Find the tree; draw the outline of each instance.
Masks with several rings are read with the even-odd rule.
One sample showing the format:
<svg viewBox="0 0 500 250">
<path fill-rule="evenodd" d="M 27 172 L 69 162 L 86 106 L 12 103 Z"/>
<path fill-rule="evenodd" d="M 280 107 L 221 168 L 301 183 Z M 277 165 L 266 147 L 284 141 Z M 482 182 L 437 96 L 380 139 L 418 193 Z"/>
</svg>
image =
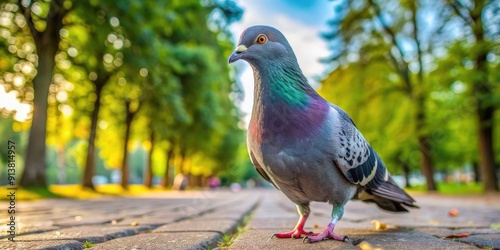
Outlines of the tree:
<svg viewBox="0 0 500 250">
<path fill-rule="evenodd" d="M 424 42 L 417 17 L 419 9 L 420 1 L 407 1 L 393 2 L 369 0 L 365 1 L 355 1 L 343 2 L 338 8 L 344 13 L 339 13 L 341 17 L 331 21 L 332 32 L 324 35 L 326 39 L 342 46 L 340 52 L 336 52 L 332 58 L 336 65 L 364 64 L 381 64 L 390 63 L 391 69 L 386 73 L 388 77 L 383 77 L 374 81 L 370 80 L 374 75 L 360 81 L 371 82 L 384 85 L 383 81 L 398 82 L 395 86 L 381 88 L 378 95 L 388 95 L 395 91 L 401 92 L 412 104 L 412 117 L 410 121 L 414 124 L 416 145 L 420 154 L 420 168 L 427 181 L 427 190 L 437 190 L 433 176 L 432 149 L 430 136 L 432 132 L 428 126 L 426 106 L 426 97 L 429 92 L 424 78 L 426 74 L 423 59 L 426 55 L 422 45 Z M 404 49 L 408 44 L 412 45 L 412 49 Z M 408 13 L 405 15 L 396 14 L 402 12 Z M 385 52 L 380 50 L 385 48 Z M 381 57 L 385 54 L 386 58 Z"/>
<path fill-rule="evenodd" d="M 91 112 L 90 116 L 91 120 L 88 138 L 88 145 L 82 183 L 83 187 L 94 188 L 91 178 L 95 175 L 96 153 L 96 148 L 95 143 L 97 136 L 99 116 L 105 86 L 112 80 L 117 80 L 114 78 L 122 66 L 123 62 L 123 54 L 121 51 L 129 46 L 130 41 L 124 36 L 124 29 L 120 23 L 120 20 L 115 16 L 116 12 L 115 7 L 109 2 L 98 3 L 92 2 L 79 2 L 75 4 L 75 14 L 68 17 L 68 21 L 71 25 L 66 29 L 68 34 L 65 40 L 70 48 L 79 52 L 69 58 L 74 66 L 72 70 L 81 69 L 87 77 L 85 80 L 91 82 L 94 88 L 91 94 L 94 98 L 91 101 Z"/>
<path fill-rule="evenodd" d="M 46 187 L 45 166 L 47 111 L 47 100 L 55 63 L 55 56 L 59 48 L 60 37 L 59 33 L 63 25 L 63 19 L 70 11 L 71 6 L 66 4 L 61 0 L 24 2 L 19 0 L 17 4 L 19 12 L 24 16 L 27 26 L 35 44 L 38 57 L 38 61 L 37 74 L 33 80 L 34 96 L 33 102 L 34 106 L 32 122 L 26 153 L 26 161 L 20 184 L 25 187 L 38 186 Z"/>
<path fill-rule="evenodd" d="M 186 162 L 197 162 L 189 171 L 208 170 L 202 173 L 207 175 L 226 167 L 217 164 L 231 165 L 231 158 L 236 156 L 229 149 L 227 155 L 217 153 L 215 148 L 235 148 L 242 132 L 237 126 L 239 115 L 229 94 L 238 91 L 225 60 L 233 48 L 227 25 L 241 16 L 242 11 L 231 1 L 80 1 L 54 1 L 27 1 L 24 11 L 18 10 L 24 1 L 2 4 L 1 14 L 7 13 L 7 19 L 1 18 L 0 26 L 8 19 L 9 31 L 16 31 L 15 38 L 7 37 L 1 41 L 0 54 L 8 57 L 0 57 L 0 68 L 12 71 L 1 85 L 18 91 L 18 98 L 27 103 L 31 102 L 30 96 L 36 93 L 33 128 L 37 127 L 40 99 L 50 100 L 44 109 L 50 115 L 44 119 L 49 122 L 49 145 L 57 145 L 58 167 L 63 171 L 65 165 L 84 165 L 83 186 L 93 188 L 92 178 L 95 174 L 96 156 L 103 158 L 107 168 L 118 168 L 127 162 L 128 144 L 134 141 L 150 141 L 150 153 L 154 151 L 155 145 L 166 152 L 168 162 L 175 158 L 177 153 L 185 155 Z M 32 36 L 27 25 L 28 21 L 32 22 L 40 37 L 45 33 L 56 37 L 45 52 L 37 43 L 37 53 L 52 52 L 52 64 L 41 63 L 46 56 L 38 55 L 38 78 L 51 67 L 47 83 L 51 90 L 44 98 L 36 86 L 33 91 L 29 86 L 32 76 L 23 65 L 37 65 L 37 57 L 29 51 Z M 155 154 L 150 154 L 146 181 L 150 183 L 153 173 L 159 172 L 151 162 Z M 49 25 L 57 10 L 60 25 Z M 27 87 L 11 80 L 23 76 Z M 60 127 L 68 128 L 72 133 L 57 134 Z M 44 179 L 45 164 L 36 164 L 42 167 L 40 177 Z M 128 171 L 124 170 L 124 187 L 128 183 L 126 176 Z M 37 174 L 27 167 L 25 174 Z M 87 146 L 87 153 L 82 155 L 82 149 Z M 165 19 L 172 25 L 165 26 Z M 9 111 L 7 115 L 18 115 Z M 81 138 L 87 138 L 86 145 Z"/>
<path fill-rule="evenodd" d="M 467 58 L 474 66 L 474 77 L 468 81 L 473 90 L 471 93 L 476 99 L 476 111 L 478 143 L 480 156 L 479 161 L 481 176 L 485 186 L 485 190 L 492 192 L 499 191 L 497 174 L 496 175 L 493 133 L 494 125 L 494 115 L 495 109 L 499 106 L 498 102 L 491 102 L 494 98 L 494 84 L 491 80 L 487 57 L 492 52 L 495 42 L 498 46 L 498 39 L 500 35 L 498 28 L 498 13 L 500 10 L 500 1 L 487 1 L 483 0 L 469 1 L 446 1 L 447 5 L 457 18 L 452 20 L 459 19 L 463 26 L 468 29 L 466 36 L 473 39 L 474 43 L 473 47 L 468 49 L 470 52 Z"/>
<path fill-rule="evenodd" d="M 151 188 L 153 183 L 153 152 L 155 144 L 154 145 L 155 139 L 155 133 L 153 129 L 151 129 L 150 134 L 150 147 L 148 153 L 148 157 L 147 162 L 145 168 L 143 179 L 143 183 L 146 187 Z"/>
<path fill-rule="evenodd" d="M 124 145 L 122 163 L 121 168 L 122 172 L 121 185 L 124 189 L 128 188 L 129 180 L 129 172 L 128 151 L 128 147 L 130 138 L 131 130 L 130 131 L 132 122 L 140 107 L 140 102 L 128 100 L 124 100 L 125 111 L 126 113 L 125 124 Z"/>
</svg>

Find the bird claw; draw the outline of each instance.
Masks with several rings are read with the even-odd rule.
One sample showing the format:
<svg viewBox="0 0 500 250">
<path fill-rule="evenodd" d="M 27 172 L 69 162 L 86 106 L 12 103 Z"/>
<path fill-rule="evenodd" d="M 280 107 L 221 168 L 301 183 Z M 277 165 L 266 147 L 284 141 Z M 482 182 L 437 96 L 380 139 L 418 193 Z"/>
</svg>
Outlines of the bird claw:
<svg viewBox="0 0 500 250">
<path fill-rule="evenodd" d="M 288 238 L 297 239 L 301 238 L 302 235 L 308 236 L 309 235 L 316 235 L 312 232 L 313 231 L 307 232 L 302 229 L 294 229 L 293 231 L 282 233 L 276 233 L 271 236 L 271 239 L 275 238 L 273 237 L 280 238 Z"/>
<path fill-rule="evenodd" d="M 305 243 L 311 243 L 309 237 L 310 236 L 306 236 L 306 238 L 305 236 L 302 242 Z"/>
<path fill-rule="evenodd" d="M 348 242 L 352 244 L 353 244 L 352 239 L 351 241 L 350 237 L 346 236 L 344 236 L 343 242 Z"/>
<path fill-rule="evenodd" d="M 346 236 L 344 236 L 343 242 L 350 243 L 354 245 L 354 243 L 351 239 L 350 237 Z M 312 243 L 311 238 L 310 240 L 309 236 L 308 236 L 304 237 L 304 238 L 302 242 L 305 243 Z M 322 240 L 324 240 L 323 238 Z"/>
</svg>

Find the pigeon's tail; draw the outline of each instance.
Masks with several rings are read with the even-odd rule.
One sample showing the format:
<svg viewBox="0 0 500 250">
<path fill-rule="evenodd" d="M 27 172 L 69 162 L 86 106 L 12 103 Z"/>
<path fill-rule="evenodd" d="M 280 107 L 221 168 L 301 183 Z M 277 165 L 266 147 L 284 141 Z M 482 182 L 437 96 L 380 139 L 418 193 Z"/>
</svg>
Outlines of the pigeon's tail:
<svg viewBox="0 0 500 250">
<path fill-rule="evenodd" d="M 389 180 L 380 184 L 377 188 L 371 189 L 367 189 L 360 187 L 357 194 L 355 198 L 359 199 L 366 202 L 372 202 L 376 203 L 379 207 L 385 210 L 395 212 L 408 212 L 407 207 L 416 208 L 420 208 L 414 204 L 415 200 L 411 197 L 403 190 L 398 187 L 389 176 Z"/>
</svg>

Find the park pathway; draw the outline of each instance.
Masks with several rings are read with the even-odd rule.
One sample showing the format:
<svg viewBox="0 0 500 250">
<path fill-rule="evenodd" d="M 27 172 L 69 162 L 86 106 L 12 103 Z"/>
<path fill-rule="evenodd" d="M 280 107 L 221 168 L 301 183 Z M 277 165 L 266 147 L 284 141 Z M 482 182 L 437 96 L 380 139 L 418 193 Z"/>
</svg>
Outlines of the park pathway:
<svg viewBox="0 0 500 250">
<path fill-rule="evenodd" d="M 216 249 L 221 248 L 238 249 L 368 249 L 500 249 L 500 195 L 479 196 L 414 195 L 420 208 L 405 214 L 384 213 L 373 205 L 355 201 L 348 203 L 344 217 L 336 228 L 336 232 L 349 235 L 355 245 L 330 240 L 312 244 L 307 244 L 298 239 L 269 239 L 273 233 L 292 230 L 298 218 L 295 206 L 278 191 L 271 189 L 254 189 L 235 192 L 225 190 L 151 193 L 147 195 L 124 197 L 109 197 L 87 200 L 51 199 L 36 201 L 19 201 L 16 205 L 16 243 L 7 240 L 7 211 L 3 211 L 0 220 L 0 249 L 83 249 L 85 241 L 95 249 Z M 313 203 L 311 215 L 305 230 L 319 232 L 329 223 L 331 206 L 321 203 Z M 388 226 L 383 230 L 375 230 L 372 220 L 376 220 Z M 468 237 L 450 239 L 445 236 L 468 234 Z M 458 216 L 449 216 L 450 209 L 458 209 Z M 0 207 L 8 207 L 7 202 L 0 202 Z"/>
</svg>

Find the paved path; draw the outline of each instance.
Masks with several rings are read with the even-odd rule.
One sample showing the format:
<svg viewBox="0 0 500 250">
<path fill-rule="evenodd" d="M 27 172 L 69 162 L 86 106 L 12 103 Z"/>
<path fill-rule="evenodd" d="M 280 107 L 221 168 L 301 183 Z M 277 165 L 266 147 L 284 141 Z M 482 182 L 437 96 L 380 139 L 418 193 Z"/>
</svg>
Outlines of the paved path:
<svg viewBox="0 0 500 250">
<path fill-rule="evenodd" d="M 225 247 L 218 243 L 239 231 L 229 249 L 377 249 L 500 249 L 500 230 L 494 225 L 500 225 L 500 195 L 458 197 L 431 195 L 414 195 L 421 209 L 405 214 L 392 214 L 381 211 L 373 205 L 355 201 L 348 203 L 344 217 L 336 228 L 336 232 L 349 235 L 356 245 L 328 240 L 312 244 L 306 244 L 294 239 L 269 239 L 273 233 L 292 230 L 298 218 L 294 205 L 279 192 L 271 189 L 256 189 L 237 192 L 223 191 L 197 191 L 154 193 L 138 197 L 110 197 L 88 200 L 51 199 L 31 202 L 19 201 L 16 205 L 16 243 L 7 241 L 7 211 L 1 211 L 0 224 L 0 249 L 83 249 L 83 241 L 95 244 L 91 249 L 215 249 Z M 319 232 L 329 223 L 331 208 L 328 204 L 312 203 L 312 216 L 306 224 L 306 230 Z M 388 225 L 386 230 L 375 230 L 371 220 L 377 220 Z M 445 239 L 447 235 L 467 233 L 467 238 Z M 452 217 L 447 214 L 453 207 L 459 210 L 458 216 Z M 8 207 L 7 202 L 0 202 L 0 207 Z"/>
</svg>

